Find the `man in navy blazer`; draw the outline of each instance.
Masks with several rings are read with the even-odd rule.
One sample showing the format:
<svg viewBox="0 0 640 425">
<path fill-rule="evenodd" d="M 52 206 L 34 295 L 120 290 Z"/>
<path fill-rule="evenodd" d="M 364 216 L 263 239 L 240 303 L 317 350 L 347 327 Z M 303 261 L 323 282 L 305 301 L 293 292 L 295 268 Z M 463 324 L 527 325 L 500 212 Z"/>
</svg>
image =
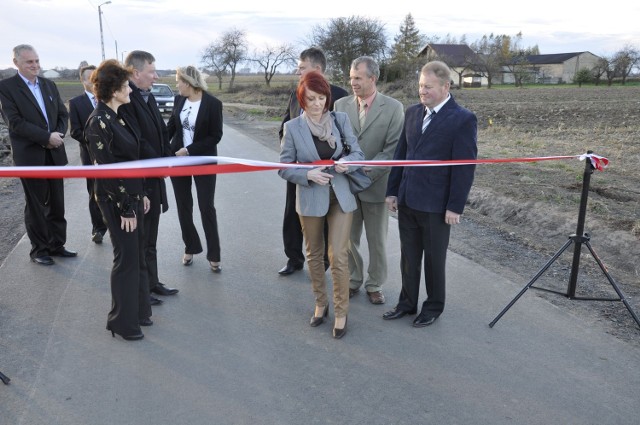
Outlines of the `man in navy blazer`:
<svg viewBox="0 0 640 425">
<path fill-rule="evenodd" d="M 445 302 L 445 266 L 451 225 L 458 224 L 472 185 L 475 169 L 474 165 L 457 166 L 393 167 L 389 178 L 386 201 L 390 211 L 397 212 L 401 245 L 401 264 L 402 288 L 396 308 L 383 314 L 384 320 L 392 320 L 417 312 L 423 255 L 427 299 L 423 302 L 420 313 L 413 322 L 413 327 L 424 327 L 432 324 L 443 311 Z M 457 104 L 449 93 L 451 74 L 449 67 L 443 62 L 434 61 L 426 64 L 421 71 L 419 83 L 420 104 L 410 106 L 405 112 L 405 122 L 393 160 L 460 160 L 477 159 L 477 120 L 475 114 Z"/>
<path fill-rule="evenodd" d="M 120 109 L 130 120 L 141 140 L 141 159 L 147 159 L 171 156 L 167 127 L 153 95 L 150 91 L 153 84 L 158 78 L 155 68 L 155 57 L 150 53 L 139 50 L 130 51 L 125 60 L 125 64 L 132 72 L 129 83 L 132 90 L 130 94 L 130 103 L 122 105 Z M 168 210 L 168 202 L 164 178 L 145 178 L 145 192 L 150 201 L 150 211 L 145 215 L 144 222 L 145 256 L 149 277 L 150 292 L 161 295 L 173 295 L 177 293 L 177 289 L 166 287 L 158 278 L 157 243 L 160 215 Z M 162 304 L 162 300 L 151 296 L 151 305 L 157 305 Z"/>
<path fill-rule="evenodd" d="M 52 81 L 38 76 L 40 69 L 39 56 L 32 46 L 24 44 L 16 46 L 13 50 L 13 61 L 18 70 L 16 75 L 0 82 L 0 107 L 4 120 L 8 124 L 14 164 L 18 166 L 64 166 L 68 162 L 63 139 L 68 127 L 68 113 L 56 86 Z M 41 265 L 51 265 L 55 262 L 50 256 L 75 257 L 78 253 L 65 249 L 67 223 L 64 214 L 64 188 L 62 179 L 29 179 L 21 178 L 25 196 L 25 227 L 32 246 L 30 253 L 31 261 Z"/>
<path fill-rule="evenodd" d="M 73 98 L 69 102 L 70 135 L 79 142 L 80 150 L 80 157 L 83 165 L 92 165 L 93 161 L 91 159 L 87 143 L 84 137 L 84 129 L 89 116 L 93 111 L 97 105 L 97 100 L 92 92 L 92 84 L 89 78 L 97 66 L 91 65 L 80 67 L 79 75 L 84 88 L 84 93 Z M 89 194 L 89 210 L 92 226 L 92 241 L 98 244 L 102 243 L 105 234 L 107 229 L 95 197 L 95 179 L 91 178 L 86 178 L 87 190 Z"/>
</svg>

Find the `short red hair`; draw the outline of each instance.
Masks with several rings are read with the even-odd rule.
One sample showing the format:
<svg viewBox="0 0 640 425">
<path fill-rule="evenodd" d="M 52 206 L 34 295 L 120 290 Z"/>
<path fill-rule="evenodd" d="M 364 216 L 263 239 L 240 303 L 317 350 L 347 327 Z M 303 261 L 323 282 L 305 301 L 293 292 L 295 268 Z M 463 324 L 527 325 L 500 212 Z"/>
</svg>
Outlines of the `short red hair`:
<svg viewBox="0 0 640 425">
<path fill-rule="evenodd" d="M 323 112 L 327 112 L 331 103 L 331 90 L 330 85 L 324 76 L 320 72 L 312 71 L 304 74 L 300 80 L 296 92 L 296 96 L 300 106 L 304 111 L 306 108 L 306 90 L 310 90 L 321 95 L 326 96 L 326 103 Z"/>
</svg>

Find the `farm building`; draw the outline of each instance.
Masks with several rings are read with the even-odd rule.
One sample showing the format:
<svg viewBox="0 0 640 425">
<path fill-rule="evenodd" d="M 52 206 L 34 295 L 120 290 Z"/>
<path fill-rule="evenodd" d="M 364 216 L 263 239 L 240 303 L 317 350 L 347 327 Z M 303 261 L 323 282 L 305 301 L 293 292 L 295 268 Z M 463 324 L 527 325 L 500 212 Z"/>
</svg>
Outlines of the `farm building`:
<svg viewBox="0 0 640 425">
<path fill-rule="evenodd" d="M 43 77 L 51 79 L 55 79 L 60 78 L 60 74 L 58 71 L 51 69 L 50 70 L 44 71 L 42 74 Z"/>
<path fill-rule="evenodd" d="M 601 58 L 589 52 L 575 52 L 573 53 L 545 54 L 546 55 L 531 55 L 526 57 L 523 63 L 526 70 L 530 75 L 529 81 L 537 83 L 548 84 L 571 83 L 576 73 L 582 68 L 593 69 Z M 503 70 L 502 84 L 512 84 L 516 82 L 513 73 L 505 66 Z"/>
<path fill-rule="evenodd" d="M 527 56 L 516 65 L 510 64 L 503 64 L 501 75 L 497 78 L 493 78 L 492 84 L 515 84 L 514 71 L 527 74 L 526 81 L 531 82 L 548 84 L 571 83 L 576 73 L 582 68 L 593 69 L 601 58 L 589 52 L 575 52 L 573 53 L 564 53 Z M 424 57 L 426 61 L 441 60 L 449 65 L 453 73 L 454 85 L 475 86 L 485 86 L 487 81 L 480 67 L 473 65 L 482 63 L 474 51 L 467 44 L 427 44 L 417 56 Z"/>
</svg>

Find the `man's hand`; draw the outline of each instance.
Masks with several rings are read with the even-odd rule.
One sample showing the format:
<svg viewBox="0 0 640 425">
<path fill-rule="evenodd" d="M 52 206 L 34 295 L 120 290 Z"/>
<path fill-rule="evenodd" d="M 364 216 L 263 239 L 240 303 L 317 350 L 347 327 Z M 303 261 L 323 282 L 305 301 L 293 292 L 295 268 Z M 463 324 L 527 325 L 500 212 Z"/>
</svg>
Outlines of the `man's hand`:
<svg viewBox="0 0 640 425">
<path fill-rule="evenodd" d="M 445 216 L 445 220 L 446 224 L 452 225 L 459 224 L 461 215 L 451 211 L 447 210 L 446 211 Z"/>
<path fill-rule="evenodd" d="M 64 134 L 56 132 L 52 132 L 50 135 L 49 139 L 49 143 L 46 148 L 52 149 L 60 147 L 64 142 L 63 143 Z"/>
<path fill-rule="evenodd" d="M 147 214 L 149 212 L 150 208 L 150 201 L 148 197 L 144 195 L 143 200 L 143 208 L 144 214 Z"/>
<path fill-rule="evenodd" d="M 389 211 L 393 212 L 397 212 L 397 206 L 398 208 L 397 201 L 397 197 L 395 196 L 389 196 L 385 198 L 385 202 Z"/>
</svg>

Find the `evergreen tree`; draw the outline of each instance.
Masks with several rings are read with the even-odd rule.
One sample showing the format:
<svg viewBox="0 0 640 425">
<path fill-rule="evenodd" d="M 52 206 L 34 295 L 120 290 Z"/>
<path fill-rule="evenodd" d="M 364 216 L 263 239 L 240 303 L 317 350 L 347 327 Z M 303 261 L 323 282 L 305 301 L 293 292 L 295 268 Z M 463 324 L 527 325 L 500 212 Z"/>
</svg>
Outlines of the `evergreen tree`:
<svg viewBox="0 0 640 425">
<path fill-rule="evenodd" d="M 402 79 L 414 76 L 419 68 L 419 61 L 417 57 L 425 43 L 425 37 L 421 35 L 419 31 L 416 27 L 415 22 L 410 12 L 405 18 L 399 29 L 399 33 L 394 38 L 395 43 L 392 47 L 391 60 L 391 65 L 397 76 Z"/>
</svg>

